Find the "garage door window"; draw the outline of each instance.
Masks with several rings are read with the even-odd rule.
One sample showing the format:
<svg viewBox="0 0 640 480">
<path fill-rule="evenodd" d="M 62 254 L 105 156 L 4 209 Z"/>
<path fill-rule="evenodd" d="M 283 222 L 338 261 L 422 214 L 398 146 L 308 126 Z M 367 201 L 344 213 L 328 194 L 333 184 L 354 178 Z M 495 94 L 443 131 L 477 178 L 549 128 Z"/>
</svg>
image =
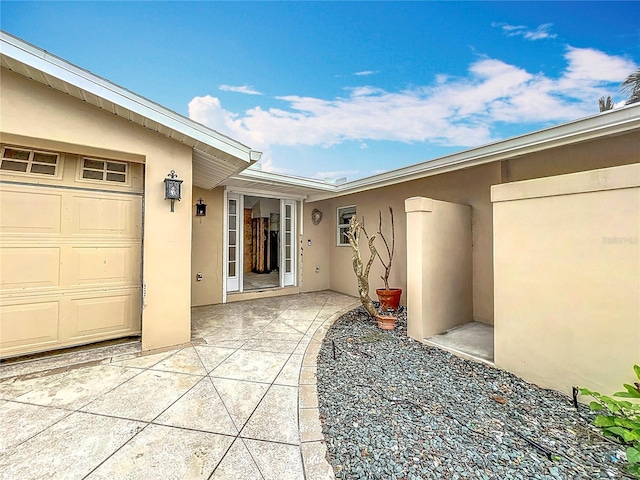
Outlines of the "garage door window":
<svg viewBox="0 0 640 480">
<path fill-rule="evenodd" d="M 100 181 L 110 182 L 114 183 L 127 184 L 127 174 L 128 172 L 127 163 L 87 158 L 83 158 L 82 167 L 82 179 Z"/>
<path fill-rule="evenodd" d="M 0 165 L 0 170 L 9 171 L 19 173 L 53 176 L 58 176 L 59 159 L 59 155 L 55 153 L 38 151 L 12 147 L 2 147 L 2 157 Z"/>
</svg>

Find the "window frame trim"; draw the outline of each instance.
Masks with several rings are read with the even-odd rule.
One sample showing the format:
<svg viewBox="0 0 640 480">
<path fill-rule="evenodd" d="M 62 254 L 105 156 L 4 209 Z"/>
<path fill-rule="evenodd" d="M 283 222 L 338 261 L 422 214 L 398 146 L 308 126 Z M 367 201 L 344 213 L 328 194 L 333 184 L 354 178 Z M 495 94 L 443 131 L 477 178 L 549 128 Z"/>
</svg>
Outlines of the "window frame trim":
<svg viewBox="0 0 640 480">
<path fill-rule="evenodd" d="M 76 181 L 78 182 L 103 185 L 131 186 L 131 162 L 120 160 L 95 157 L 83 155 L 79 155 L 78 158 L 76 173 Z M 103 179 L 98 179 L 84 178 L 83 173 L 85 169 L 85 160 L 90 160 L 103 162 L 104 168 L 101 170 L 90 168 L 86 169 L 90 171 L 101 171 L 103 174 Z M 108 162 L 121 164 L 125 165 L 125 172 L 116 172 L 107 170 Z M 108 173 L 125 174 L 125 182 L 110 181 L 106 179 Z"/>
<path fill-rule="evenodd" d="M 346 205 L 342 206 L 336 208 L 336 246 L 341 247 L 350 246 L 349 242 L 341 243 L 341 228 L 348 227 L 350 224 L 344 224 L 338 223 L 340 219 L 340 210 L 351 208 L 355 209 L 354 216 L 357 215 L 357 205 Z"/>
</svg>

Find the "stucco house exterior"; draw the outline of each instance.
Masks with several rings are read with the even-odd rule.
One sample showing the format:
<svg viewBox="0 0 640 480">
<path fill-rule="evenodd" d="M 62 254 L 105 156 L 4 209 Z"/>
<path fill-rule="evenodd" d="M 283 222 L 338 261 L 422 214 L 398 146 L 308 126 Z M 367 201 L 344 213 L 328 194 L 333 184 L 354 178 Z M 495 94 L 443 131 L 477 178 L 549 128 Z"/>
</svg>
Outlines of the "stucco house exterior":
<svg viewBox="0 0 640 480">
<path fill-rule="evenodd" d="M 9 357 L 139 334 L 145 351 L 190 341 L 190 307 L 328 289 L 355 295 L 357 287 L 351 264 L 351 251 L 342 234 L 351 214 L 363 218 L 371 231 L 377 228 L 378 211 L 395 210 L 396 254 L 390 284 L 403 289 L 411 336 L 421 341 L 457 325 L 474 321 L 494 326 L 495 364 L 543 386 L 567 392 L 576 383 L 609 392 L 628 379 L 632 364 L 640 362 L 640 105 L 633 105 L 360 180 L 338 184 L 251 169 L 261 153 L 11 36 L 2 32 L 0 98 L 0 217 L 1 293 L 0 357 Z M 183 183 L 180 201 L 165 200 L 165 182 L 172 170 Z M 369 279 L 375 289 L 382 268 L 376 264 Z"/>
<path fill-rule="evenodd" d="M 245 168 L 260 158 L 257 152 L 4 33 L 1 38 L 1 94 L 0 127 L 2 147 L 1 237 L 2 253 L 2 355 L 22 354 L 127 335 L 141 333 L 145 350 L 190 340 L 190 306 L 192 195 L 195 185 L 206 188 L 216 187 L 224 178 Z M 182 181 L 182 196 L 173 213 L 164 197 L 164 179 L 173 169 Z"/>
</svg>

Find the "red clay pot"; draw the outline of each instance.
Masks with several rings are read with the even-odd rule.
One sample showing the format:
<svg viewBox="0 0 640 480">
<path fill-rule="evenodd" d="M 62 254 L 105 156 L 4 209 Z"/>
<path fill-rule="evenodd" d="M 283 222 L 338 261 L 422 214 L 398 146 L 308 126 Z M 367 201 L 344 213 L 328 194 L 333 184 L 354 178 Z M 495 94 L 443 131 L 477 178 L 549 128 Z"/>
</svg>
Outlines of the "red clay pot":
<svg viewBox="0 0 640 480">
<path fill-rule="evenodd" d="M 392 330 L 395 328 L 397 321 L 397 316 L 380 314 L 376 316 L 377 323 L 379 328 L 385 330 Z"/>
<path fill-rule="evenodd" d="M 376 293 L 378 297 L 380 303 L 380 307 L 383 312 L 390 311 L 395 311 L 398 309 L 402 292 L 402 289 L 397 288 L 387 289 L 382 289 L 376 289 Z"/>
</svg>

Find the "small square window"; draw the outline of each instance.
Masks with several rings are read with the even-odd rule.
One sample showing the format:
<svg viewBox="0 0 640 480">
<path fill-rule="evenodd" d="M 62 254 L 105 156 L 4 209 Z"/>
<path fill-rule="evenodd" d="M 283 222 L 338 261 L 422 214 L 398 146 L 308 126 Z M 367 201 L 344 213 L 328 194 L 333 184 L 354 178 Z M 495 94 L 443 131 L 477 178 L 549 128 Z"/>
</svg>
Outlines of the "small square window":
<svg viewBox="0 0 640 480">
<path fill-rule="evenodd" d="M 12 148 L 5 148 L 3 154 L 3 158 L 15 159 L 16 160 L 29 160 L 30 155 L 32 151 L 26 150 L 20 150 Z"/>
<path fill-rule="evenodd" d="M 101 171 L 87 170 L 83 170 L 83 178 L 88 179 L 98 180 L 102 180 L 103 178 L 103 172 Z"/>
<path fill-rule="evenodd" d="M 104 163 L 105 162 L 96 160 L 88 159 L 84 159 L 84 168 L 103 170 L 104 168 Z"/>
<path fill-rule="evenodd" d="M 117 173 L 107 172 L 106 176 L 106 180 L 109 181 L 121 183 L 125 183 L 126 181 L 126 176 L 125 174 Z"/>
<path fill-rule="evenodd" d="M 118 172 L 125 173 L 126 171 L 126 166 L 128 166 L 124 163 L 107 162 L 107 170 L 111 172 Z"/>
<path fill-rule="evenodd" d="M 43 174 L 50 175 L 55 175 L 55 165 L 32 164 L 31 167 L 30 172 L 33 173 Z"/>
<path fill-rule="evenodd" d="M 352 217 L 356 215 L 356 206 L 349 206 L 345 207 L 339 207 L 337 210 L 337 246 L 348 246 L 349 244 L 347 233 L 349 229 L 349 224 Z"/>
<path fill-rule="evenodd" d="M 57 160 L 58 156 L 54 154 L 51 154 L 39 152 L 34 152 L 33 162 L 36 163 L 41 163 L 55 165 L 57 164 Z"/>
<path fill-rule="evenodd" d="M 11 160 L 3 159 L 0 169 L 5 170 L 21 172 L 27 172 L 28 164 L 27 162 L 20 162 Z"/>
</svg>

